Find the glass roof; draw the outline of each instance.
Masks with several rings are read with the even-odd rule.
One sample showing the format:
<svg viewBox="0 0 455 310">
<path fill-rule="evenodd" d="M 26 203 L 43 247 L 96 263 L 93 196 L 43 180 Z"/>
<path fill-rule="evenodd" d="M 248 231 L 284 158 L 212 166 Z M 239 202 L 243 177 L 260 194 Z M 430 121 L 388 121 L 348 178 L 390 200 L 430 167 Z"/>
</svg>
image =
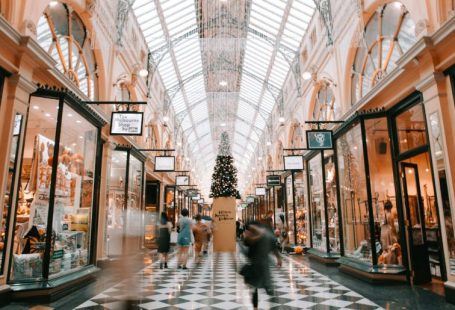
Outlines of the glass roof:
<svg viewBox="0 0 455 310">
<path fill-rule="evenodd" d="M 133 4 L 133 9 L 160 75 L 168 91 L 169 99 L 176 114 L 192 152 L 191 156 L 196 169 L 203 172 L 201 180 L 205 189 L 209 188 L 212 169 L 216 156 L 219 134 L 223 131 L 229 131 L 232 143 L 232 150 L 239 173 L 239 183 L 247 183 L 240 179 L 248 174 L 248 164 L 264 131 L 271 112 L 277 103 L 276 99 L 290 70 L 290 62 L 298 55 L 300 43 L 315 11 L 314 0 L 159 0 L 136 0 Z"/>
</svg>

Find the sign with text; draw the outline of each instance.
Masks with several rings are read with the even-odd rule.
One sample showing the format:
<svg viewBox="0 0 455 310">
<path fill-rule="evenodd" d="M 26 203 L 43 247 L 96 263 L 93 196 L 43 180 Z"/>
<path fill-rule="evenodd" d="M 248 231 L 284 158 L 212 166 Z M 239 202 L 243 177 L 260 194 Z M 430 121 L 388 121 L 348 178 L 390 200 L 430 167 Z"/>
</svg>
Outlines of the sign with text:
<svg viewBox="0 0 455 310">
<path fill-rule="evenodd" d="M 175 182 L 176 186 L 186 186 L 190 185 L 190 177 L 188 176 L 182 175 L 178 175 L 180 176 L 176 176 L 176 180 Z"/>
<path fill-rule="evenodd" d="M 255 199 L 255 197 L 253 196 L 248 196 L 246 200 L 247 203 L 254 203 Z"/>
<path fill-rule="evenodd" d="M 168 172 L 175 171 L 175 157 L 173 156 L 156 156 L 155 159 L 155 172 Z"/>
<path fill-rule="evenodd" d="M 255 193 L 256 191 L 256 196 L 265 196 L 266 194 L 266 189 L 263 187 L 257 187 Z"/>
<path fill-rule="evenodd" d="M 281 184 L 281 180 L 279 175 L 271 175 L 267 176 L 267 185 L 268 187 L 279 186 Z"/>
<path fill-rule="evenodd" d="M 284 156 L 284 170 L 303 170 L 304 168 L 303 160 L 303 156 L 299 155 L 292 155 L 288 156 Z"/>
<path fill-rule="evenodd" d="M 204 204 L 204 199 L 202 198 L 198 200 L 198 204 Z"/>
<path fill-rule="evenodd" d="M 113 135 L 142 136 L 143 120 L 143 112 L 133 112 L 127 111 L 129 112 L 112 112 L 111 119 L 110 135 Z"/>
<path fill-rule="evenodd" d="M 201 198 L 200 194 L 195 194 L 197 195 L 192 196 L 192 200 L 197 200 L 198 202 Z"/>
<path fill-rule="evenodd" d="M 319 150 L 329 149 L 333 149 L 333 136 L 332 131 L 328 130 L 308 130 L 310 131 L 306 131 L 307 137 L 307 143 L 308 149 Z"/>
<path fill-rule="evenodd" d="M 246 209 L 248 207 L 248 203 L 243 203 L 239 206 L 243 209 Z"/>
</svg>

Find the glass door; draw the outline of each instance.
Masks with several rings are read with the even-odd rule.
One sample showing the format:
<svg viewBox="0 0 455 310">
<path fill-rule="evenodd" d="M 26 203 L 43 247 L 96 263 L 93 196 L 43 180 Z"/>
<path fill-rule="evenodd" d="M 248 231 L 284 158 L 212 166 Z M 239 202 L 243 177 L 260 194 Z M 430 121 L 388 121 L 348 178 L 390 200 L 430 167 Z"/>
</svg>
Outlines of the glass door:
<svg viewBox="0 0 455 310">
<path fill-rule="evenodd" d="M 418 164 L 406 162 L 400 162 L 403 194 L 403 205 L 405 209 L 405 224 L 407 233 L 406 235 L 411 275 L 414 284 L 419 284 L 426 283 L 431 281 L 431 276 L 428 250 L 426 242 L 425 217 L 423 197 L 421 193 Z"/>
</svg>

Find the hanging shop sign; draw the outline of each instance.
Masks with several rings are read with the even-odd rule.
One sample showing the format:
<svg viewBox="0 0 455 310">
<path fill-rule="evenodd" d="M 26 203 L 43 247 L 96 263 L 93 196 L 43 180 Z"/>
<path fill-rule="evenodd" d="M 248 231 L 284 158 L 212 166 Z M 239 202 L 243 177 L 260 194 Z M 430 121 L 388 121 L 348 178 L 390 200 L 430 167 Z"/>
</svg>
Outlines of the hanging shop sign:
<svg viewBox="0 0 455 310">
<path fill-rule="evenodd" d="M 271 175 L 267 176 L 267 185 L 268 187 L 279 186 L 281 184 L 281 180 L 279 175 Z"/>
<path fill-rule="evenodd" d="M 187 193 L 187 196 L 191 197 L 195 197 L 194 196 L 198 195 L 198 191 L 195 189 L 188 189 L 186 193 Z"/>
<path fill-rule="evenodd" d="M 266 189 L 263 187 L 257 187 L 255 193 L 256 191 L 256 196 L 265 196 L 266 194 Z"/>
<path fill-rule="evenodd" d="M 200 194 L 195 194 L 197 195 L 192 196 L 192 200 L 194 200 L 199 201 L 201 198 Z"/>
<path fill-rule="evenodd" d="M 298 170 L 303 170 L 304 168 L 303 160 L 303 156 L 299 155 L 290 155 L 288 156 L 284 156 L 284 170 L 291 170 L 289 171 Z"/>
<path fill-rule="evenodd" d="M 243 203 L 240 205 L 242 209 L 246 209 L 248 207 L 248 203 Z"/>
<path fill-rule="evenodd" d="M 330 130 L 308 130 L 310 131 L 306 131 L 307 137 L 307 143 L 308 149 L 316 150 L 333 149 L 333 132 Z"/>
<path fill-rule="evenodd" d="M 175 171 L 175 157 L 173 156 L 156 156 L 155 159 L 155 167 L 154 171 L 157 172 L 170 172 Z"/>
<path fill-rule="evenodd" d="M 246 199 L 247 204 L 252 203 L 254 203 L 255 199 L 255 197 L 253 196 L 248 196 Z"/>
<path fill-rule="evenodd" d="M 110 134 L 113 135 L 142 136 L 143 120 L 143 112 L 136 112 L 128 111 L 126 112 L 112 112 L 111 117 L 111 121 Z"/>
<path fill-rule="evenodd" d="M 185 175 L 178 175 L 177 177 L 176 175 L 176 180 L 175 182 L 176 186 L 186 186 L 190 185 L 190 177 Z"/>
<path fill-rule="evenodd" d="M 203 206 L 204 202 L 204 199 L 202 198 L 198 200 L 198 204 L 202 204 Z"/>
</svg>

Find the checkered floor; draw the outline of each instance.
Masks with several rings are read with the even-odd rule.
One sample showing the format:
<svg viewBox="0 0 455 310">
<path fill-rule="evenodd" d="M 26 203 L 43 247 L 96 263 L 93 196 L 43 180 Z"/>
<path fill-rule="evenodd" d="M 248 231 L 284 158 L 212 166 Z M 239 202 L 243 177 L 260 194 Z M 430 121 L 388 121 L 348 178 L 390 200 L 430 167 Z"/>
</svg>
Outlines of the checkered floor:
<svg viewBox="0 0 455 310">
<path fill-rule="evenodd" d="M 123 309 L 125 305 L 121 302 L 134 291 L 134 304 L 137 309 L 221 309 L 225 310 L 238 309 L 252 309 L 250 290 L 237 271 L 246 261 L 242 254 L 221 253 L 207 255 L 198 265 L 193 262 L 188 264 L 189 270 L 177 270 L 175 258 L 170 261 L 169 269 L 160 270 L 157 261 L 129 279 L 116 285 L 80 305 L 75 309 Z M 358 309 L 365 310 L 382 308 L 353 291 L 314 271 L 305 265 L 285 257 L 281 268 L 274 268 L 272 273 L 275 289 L 274 296 L 268 296 L 263 290 L 259 290 L 259 309 Z"/>
</svg>

